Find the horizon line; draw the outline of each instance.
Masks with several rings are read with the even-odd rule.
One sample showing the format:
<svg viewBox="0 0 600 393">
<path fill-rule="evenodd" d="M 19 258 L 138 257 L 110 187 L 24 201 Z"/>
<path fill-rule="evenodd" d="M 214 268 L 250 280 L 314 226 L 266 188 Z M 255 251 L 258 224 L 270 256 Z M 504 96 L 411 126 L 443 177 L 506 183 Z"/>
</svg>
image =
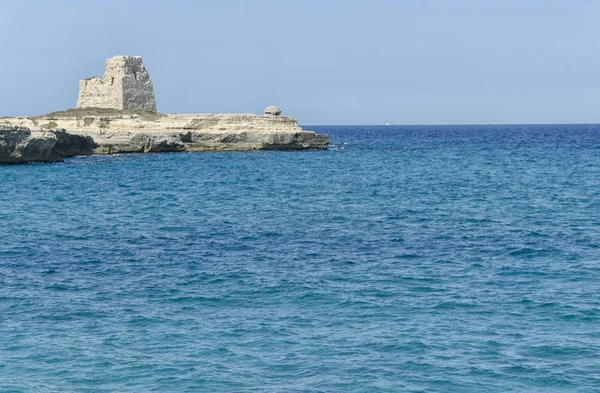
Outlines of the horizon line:
<svg viewBox="0 0 600 393">
<path fill-rule="evenodd" d="M 354 126 L 368 127 L 379 126 L 383 127 L 394 126 L 412 127 L 415 126 L 528 126 L 551 125 L 600 125 L 600 122 L 573 122 L 557 123 L 550 122 L 546 123 L 429 123 L 395 124 L 323 124 L 299 124 L 303 127 L 322 127 L 327 126 L 331 127 Z"/>
</svg>

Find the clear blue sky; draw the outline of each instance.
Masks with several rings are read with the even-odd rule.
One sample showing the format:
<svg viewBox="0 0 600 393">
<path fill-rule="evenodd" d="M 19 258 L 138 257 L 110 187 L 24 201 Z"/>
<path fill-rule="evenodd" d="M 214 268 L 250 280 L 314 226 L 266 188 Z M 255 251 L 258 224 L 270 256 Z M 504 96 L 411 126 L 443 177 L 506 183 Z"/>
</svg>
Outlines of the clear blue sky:
<svg viewBox="0 0 600 393">
<path fill-rule="evenodd" d="M 160 112 L 260 112 L 268 105 L 279 105 L 287 115 L 297 117 L 301 124 L 383 124 L 540 123 L 600 122 L 600 0 L 319 0 L 169 0 L 0 0 L 0 116 L 33 115 L 76 106 L 78 79 L 102 75 L 106 58 L 119 54 L 142 55 L 153 80 Z"/>
</svg>

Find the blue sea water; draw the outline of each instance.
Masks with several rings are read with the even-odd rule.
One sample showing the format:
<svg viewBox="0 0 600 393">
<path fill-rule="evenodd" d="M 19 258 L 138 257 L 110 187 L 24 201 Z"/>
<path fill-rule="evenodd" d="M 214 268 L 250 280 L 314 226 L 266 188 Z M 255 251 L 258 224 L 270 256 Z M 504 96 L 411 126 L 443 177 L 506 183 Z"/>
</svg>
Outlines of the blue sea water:
<svg viewBox="0 0 600 393">
<path fill-rule="evenodd" d="M 0 167 L 0 392 L 600 392 L 600 125 L 563 126 L 311 127 L 329 134 L 334 144 L 330 151 L 121 155 L 74 158 L 63 163 Z"/>
</svg>

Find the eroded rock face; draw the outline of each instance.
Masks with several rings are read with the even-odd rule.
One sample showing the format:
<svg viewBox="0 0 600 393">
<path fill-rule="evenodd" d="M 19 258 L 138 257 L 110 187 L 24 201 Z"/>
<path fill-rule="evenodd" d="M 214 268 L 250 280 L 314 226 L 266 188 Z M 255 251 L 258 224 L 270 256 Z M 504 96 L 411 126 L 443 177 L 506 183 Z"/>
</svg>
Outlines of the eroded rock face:
<svg viewBox="0 0 600 393">
<path fill-rule="evenodd" d="M 163 115 L 155 113 L 144 112 L 93 110 L 77 110 L 31 118 L 6 118 L 0 120 L 8 124 L 33 128 L 51 126 L 67 129 L 70 133 L 92 138 L 97 146 L 94 150 L 95 154 L 158 152 L 183 152 L 248 150 L 294 150 L 327 149 L 329 142 L 327 135 L 319 135 L 311 131 L 304 131 L 294 118 L 283 116 L 259 116 L 252 114 L 183 114 Z"/>
<path fill-rule="evenodd" d="M 64 130 L 42 131 L 33 131 L 26 127 L 10 126 L 6 126 L 0 125 L 0 164 L 19 164 L 31 162 L 54 162 L 61 161 L 65 158 L 70 156 L 91 154 L 97 146 L 90 137 L 69 134 Z"/>
<path fill-rule="evenodd" d="M 133 132 L 105 131 L 101 132 L 90 132 L 86 134 L 94 139 L 98 147 L 94 150 L 95 154 L 136 153 L 181 152 L 226 151 L 261 150 L 323 150 L 328 147 L 329 141 L 327 136 L 305 131 L 297 132 L 233 132 L 229 131 L 211 132 L 192 130 L 141 131 Z"/>
</svg>

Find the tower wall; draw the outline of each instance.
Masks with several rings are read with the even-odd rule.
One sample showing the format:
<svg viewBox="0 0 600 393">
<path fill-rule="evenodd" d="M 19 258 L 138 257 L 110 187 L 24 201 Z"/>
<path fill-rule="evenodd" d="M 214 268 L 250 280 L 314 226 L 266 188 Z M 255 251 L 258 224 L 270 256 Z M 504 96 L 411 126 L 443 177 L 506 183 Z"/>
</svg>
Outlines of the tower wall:
<svg viewBox="0 0 600 393">
<path fill-rule="evenodd" d="M 123 107 L 127 109 L 143 109 L 156 111 L 156 105 L 152 82 L 148 72 L 144 66 L 141 57 L 125 57 L 122 62 L 117 68 L 124 71 L 122 77 L 123 101 Z"/>
<path fill-rule="evenodd" d="M 139 109 L 156 111 L 156 105 L 152 82 L 148 73 L 143 64 L 141 56 L 118 56 L 107 60 L 103 79 L 95 78 L 80 81 L 77 108 L 100 108 L 123 109 Z"/>
</svg>

